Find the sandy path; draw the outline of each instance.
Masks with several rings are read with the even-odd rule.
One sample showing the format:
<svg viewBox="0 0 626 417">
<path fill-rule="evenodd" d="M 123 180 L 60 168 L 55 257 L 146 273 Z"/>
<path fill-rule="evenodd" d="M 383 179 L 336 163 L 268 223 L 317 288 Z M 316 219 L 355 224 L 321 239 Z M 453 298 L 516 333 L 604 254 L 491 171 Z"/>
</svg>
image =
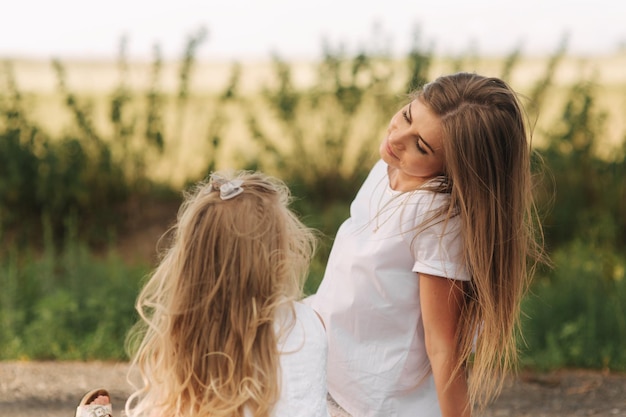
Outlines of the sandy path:
<svg viewBox="0 0 626 417">
<path fill-rule="evenodd" d="M 82 362 L 0 362 L 0 417 L 73 417 L 76 403 L 85 392 L 95 387 L 107 387 L 111 393 L 116 416 L 120 415 L 125 399 L 131 390 L 126 378 L 128 367 L 126 363 Z M 507 383 L 501 397 L 488 410 L 476 417 L 552 417 L 589 416 L 626 417 L 626 374 L 614 374 L 585 371 L 561 371 L 543 375 L 525 373 Z"/>
</svg>

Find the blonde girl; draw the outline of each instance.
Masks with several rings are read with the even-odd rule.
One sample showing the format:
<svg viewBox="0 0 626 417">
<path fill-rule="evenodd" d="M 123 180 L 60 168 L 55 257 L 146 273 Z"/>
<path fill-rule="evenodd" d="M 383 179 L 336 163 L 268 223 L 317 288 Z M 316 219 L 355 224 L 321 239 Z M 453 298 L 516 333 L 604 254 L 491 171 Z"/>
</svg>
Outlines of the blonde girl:
<svg viewBox="0 0 626 417">
<path fill-rule="evenodd" d="M 289 194 L 287 187 L 278 180 L 259 173 L 242 172 L 212 174 L 210 182 L 200 184 L 188 194 L 180 210 L 169 249 L 139 295 L 136 307 L 141 318 L 138 346 L 131 363 L 141 373 L 142 383 L 126 404 L 126 415 L 156 417 L 327 416 L 325 375 L 326 363 L 326 341 L 321 321 L 310 308 L 298 302 L 315 244 L 314 234 L 302 224 L 288 208 Z"/>
<path fill-rule="evenodd" d="M 498 392 L 504 373 L 516 362 L 516 333 L 521 299 L 533 268 L 532 260 L 542 256 L 533 226 L 529 137 L 523 111 L 514 92 L 503 80 L 467 73 L 460 73 L 441 77 L 424 86 L 391 120 L 379 149 L 380 157 L 351 205 L 350 217 L 338 230 L 323 281 L 310 302 L 324 320 L 329 340 L 328 391 L 341 413 L 356 416 L 470 416 L 475 406 L 483 406 Z"/>
</svg>

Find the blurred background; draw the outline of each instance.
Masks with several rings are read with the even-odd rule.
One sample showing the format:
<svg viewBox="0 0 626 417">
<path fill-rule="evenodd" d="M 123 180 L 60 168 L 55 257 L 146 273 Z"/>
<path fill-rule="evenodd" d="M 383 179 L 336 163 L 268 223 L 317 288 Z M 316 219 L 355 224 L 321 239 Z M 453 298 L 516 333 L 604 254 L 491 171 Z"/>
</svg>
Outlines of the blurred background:
<svg viewBox="0 0 626 417">
<path fill-rule="evenodd" d="M 544 223 L 546 243 L 555 268 L 540 270 L 524 303 L 522 355 L 524 368 L 536 370 L 579 368 L 626 371 L 626 121 L 626 31 L 623 24 L 626 4 L 610 1 L 439 1 L 435 2 L 326 0 L 304 3 L 284 0 L 172 1 L 111 0 L 107 3 L 21 0 L 4 6 L 0 27 L 0 360 L 126 360 L 125 335 L 136 319 L 134 301 L 141 284 L 158 260 L 160 235 L 174 222 L 182 190 L 219 168 L 259 169 L 286 179 L 296 197 L 294 207 L 306 223 L 325 234 L 306 286 L 308 294 L 317 288 L 336 228 L 347 217 L 349 204 L 377 155 L 377 145 L 392 114 L 406 101 L 406 93 L 439 75 L 462 70 L 502 77 L 520 93 L 533 129 L 539 210 Z"/>
</svg>

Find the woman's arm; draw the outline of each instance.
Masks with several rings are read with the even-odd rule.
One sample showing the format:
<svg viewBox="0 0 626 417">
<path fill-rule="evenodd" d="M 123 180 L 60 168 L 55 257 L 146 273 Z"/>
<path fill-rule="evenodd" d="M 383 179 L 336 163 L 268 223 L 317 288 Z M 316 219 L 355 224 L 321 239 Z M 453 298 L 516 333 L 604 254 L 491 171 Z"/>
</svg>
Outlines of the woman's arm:
<svg viewBox="0 0 626 417">
<path fill-rule="evenodd" d="M 420 273 L 420 300 L 425 333 L 425 341 L 427 353 L 431 364 L 441 411 L 443 417 L 464 417 L 471 416 L 471 410 L 468 406 L 467 380 L 464 372 L 459 372 L 453 380 L 450 379 L 458 359 L 458 353 L 456 343 L 456 333 L 463 301 L 463 291 L 461 282 L 445 278 Z"/>
</svg>

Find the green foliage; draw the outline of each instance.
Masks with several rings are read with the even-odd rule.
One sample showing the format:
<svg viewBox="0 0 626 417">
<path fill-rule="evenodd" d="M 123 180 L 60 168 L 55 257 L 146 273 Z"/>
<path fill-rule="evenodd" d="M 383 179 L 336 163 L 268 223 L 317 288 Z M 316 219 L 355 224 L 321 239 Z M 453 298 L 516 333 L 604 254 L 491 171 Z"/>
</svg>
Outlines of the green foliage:
<svg viewBox="0 0 626 417">
<path fill-rule="evenodd" d="M 79 219 L 78 232 L 81 239 L 92 244 L 104 245 L 125 224 L 124 214 L 139 215 L 124 211 L 130 200 L 154 188 L 146 176 L 145 161 L 151 150 L 162 153 L 164 145 L 163 120 L 163 102 L 157 86 L 161 63 L 158 54 L 153 65 L 153 83 L 147 95 L 147 111 L 145 135 L 137 140 L 136 132 L 139 118 L 131 104 L 133 96 L 126 82 L 128 65 L 125 53 L 127 43 L 122 39 L 119 59 L 120 81 L 110 97 L 108 120 L 111 126 L 110 134 L 104 134 L 94 123 L 93 109 L 89 102 L 78 97 L 67 85 L 65 68 L 58 59 L 52 62 L 58 83 L 58 88 L 67 112 L 72 116 L 72 121 L 58 137 L 50 137 L 30 116 L 29 103 L 18 89 L 10 62 L 4 66 L 4 94 L 0 94 L 0 232 L 4 239 L 3 250 L 13 243 L 40 241 L 42 218 L 50 223 L 55 241 L 62 241 L 68 218 Z"/>
<path fill-rule="evenodd" d="M 69 134 L 56 140 L 51 140 L 38 125 L 30 120 L 27 115 L 28 111 L 13 79 L 11 68 L 7 66 L 6 71 L 9 96 L 3 98 L 0 116 L 0 226 L 6 237 L 12 237 L 17 240 L 32 240 L 43 233 L 39 226 L 43 216 L 51 223 L 55 235 L 64 229 L 63 223 L 71 215 L 80 215 L 85 235 L 106 237 L 106 229 L 115 223 L 111 211 L 103 212 L 101 207 L 113 208 L 126 198 L 128 192 L 123 172 L 113 159 L 109 147 L 104 144 L 93 128 L 87 111 L 82 108 L 71 93 L 66 93 L 66 100 L 70 109 L 76 117 L 79 134 Z M 57 64 L 57 69 L 61 72 L 61 67 Z M 62 89 L 64 84 L 61 77 Z"/>
<path fill-rule="evenodd" d="M 14 250 L 0 261 L 0 285 L 3 289 L 0 295 L 0 360 L 22 358 L 43 360 L 54 359 L 82 360 L 93 359 L 126 359 L 124 344 L 127 331 L 137 318 L 134 309 L 134 301 L 142 278 L 148 269 L 140 266 L 127 266 L 113 252 L 102 258 L 93 255 L 87 247 L 73 237 L 67 240 L 62 250 L 57 251 L 54 244 L 49 242 L 42 256 Z"/>
<path fill-rule="evenodd" d="M 626 142 L 612 150 L 603 139 L 606 129 L 606 112 L 598 105 L 597 86 L 586 80 L 580 80 L 569 88 L 560 116 L 546 134 L 547 143 L 540 151 L 548 176 L 538 194 L 539 206 L 545 209 L 544 228 L 548 248 L 552 249 L 554 269 L 546 272 L 537 280 L 525 302 L 524 335 L 528 342 L 524 349 L 524 361 L 526 365 L 542 369 L 569 367 L 605 368 L 617 370 L 626 370 L 626 355 L 623 348 L 626 344 L 626 282 L 624 275 L 626 260 L 626 184 L 623 180 L 626 175 Z M 564 52 L 561 48 L 549 63 L 546 73 L 533 92 L 534 101 L 542 103 L 549 92 L 557 62 Z"/>
<path fill-rule="evenodd" d="M 598 107 L 594 85 L 588 82 L 582 81 L 571 88 L 561 116 L 548 137 L 548 145 L 541 151 L 554 180 L 554 189 L 548 188 L 541 197 L 544 205 L 552 204 L 552 208 L 545 220 L 547 238 L 551 246 L 558 247 L 577 238 L 583 238 L 591 243 L 611 248 L 626 248 L 626 165 L 626 145 L 611 151 L 609 156 L 599 156 L 600 145 L 605 131 L 606 113 Z M 602 150 L 607 151 L 606 143 Z"/>
<path fill-rule="evenodd" d="M 9 63 L 5 63 L 4 70 L 6 81 L 4 90 L 6 95 L 0 95 L 1 102 L 0 113 L 0 126 L 4 126 L 0 134 L 0 230 L 17 221 L 18 214 L 38 212 L 39 202 L 36 197 L 38 166 L 37 150 L 41 145 L 41 133 L 38 127 L 30 123 L 25 114 L 26 106 L 22 95 L 17 87 L 12 68 Z"/>
<path fill-rule="evenodd" d="M 525 316 L 523 323 L 523 332 L 527 345 L 523 347 L 525 364 L 543 370 L 567 367 L 580 367 L 626 371 L 626 276 L 626 258 L 623 252 L 607 249 L 578 239 L 554 252 L 555 271 L 550 275 L 538 281 L 524 303 Z"/>
</svg>

